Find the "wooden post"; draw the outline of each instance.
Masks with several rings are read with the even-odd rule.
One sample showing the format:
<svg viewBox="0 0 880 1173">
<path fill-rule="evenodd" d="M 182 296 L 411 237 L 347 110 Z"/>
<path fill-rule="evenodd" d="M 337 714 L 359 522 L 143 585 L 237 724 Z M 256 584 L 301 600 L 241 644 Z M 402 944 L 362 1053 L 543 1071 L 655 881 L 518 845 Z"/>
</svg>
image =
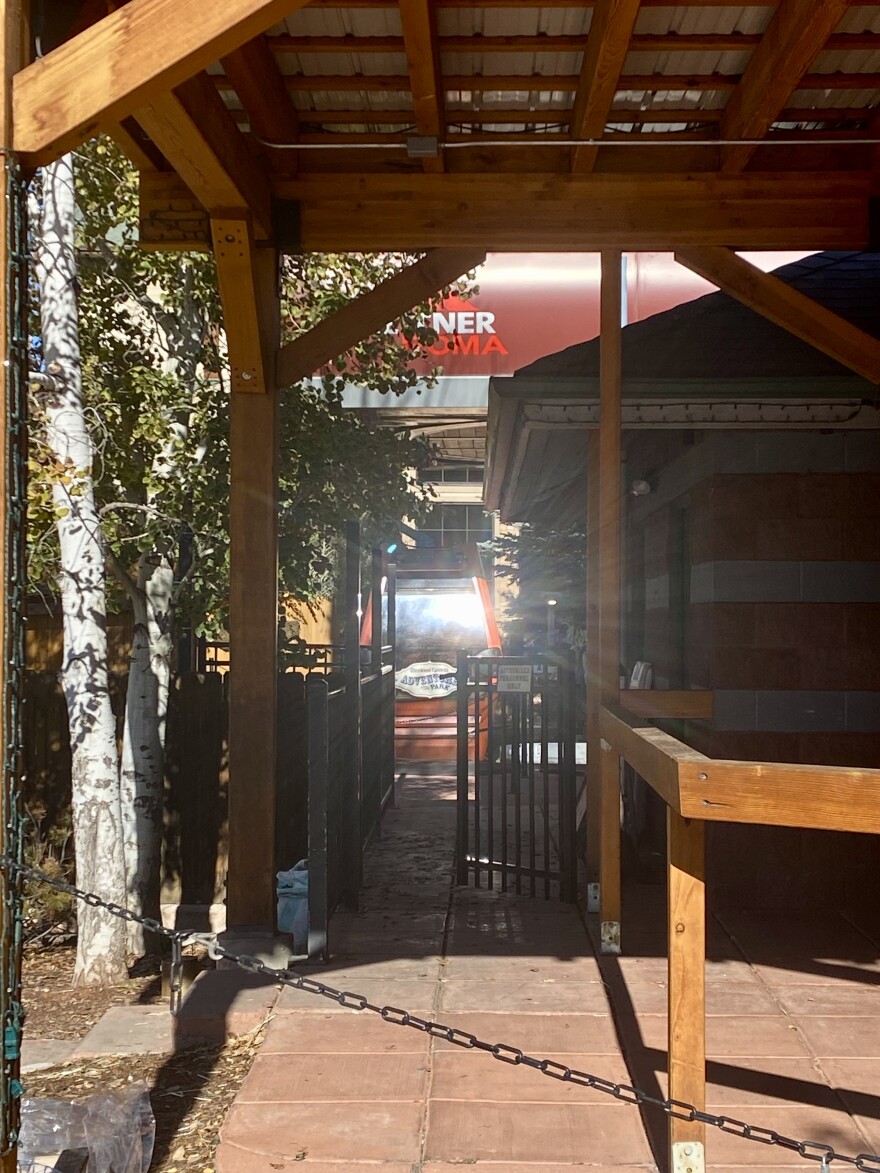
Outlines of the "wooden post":
<svg viewBox="0 0 880 1173">
<path fill-rule="evenodd" d="M 279 433 L 277 388 L 269 372 L 265 393 L 231 392 L 230 579 L 229 820 L 229 868 L 227 884 L 227 914 L 229 929 L 275 930 L 274 830 L 276 777 L 278 572 L 277 511 Z M 264 355 L 274 355 L 278 333 L 278 298 L 277 253 L 269 248 L 257 250 L 254 268 Z M 236 329 L 234 321 L 226 322 L 227 331 Z M 268 360 L 264 368 L 271 373 L 274 364 Z"/>
<path fill-rule="evenodd" d="M 3 352 L 0 364 L 0 541 L 4 587 L 0 595 L 0 703 L 3 713 L 0 755 L 0 825 L 4 832 L 3 850 L 16 855 L 19 849 L 11 837 L 18 831 L 19 781 L 21 773 L 20 738 L 14 714 L 21 699 L 23 652 L 22 605 L 24 553 L 23 522 L 25 486 L 26 435 L 15 430 L 18 398 L 27 396 L 19 381 L 27 379 L 26 314 L 27 285 L 25 228 L 21 227 L 20 240 L 13 216 L 25 216 L 24 193 L 18 191 L 17 158 L 10 152 L 13 136 L 11 91 L 13 75 L 26 63 L 29 35 L 25 5 L 19 0 L 0 0 L 0 52 L 4 73 L 4 97 L 0 110 L 0 143 L 4 148 L 3 192 L 0 201 L 0 328 L 3 332 Z M 3 1016 L 0 1024 L 8 1057 L 2 1061 L 0 1120 L 0 1173 L 14 1173 L 18 1166 L 16 1137 L 20 1121 L 21 968 L 21 941 L 11 914 L 20 897 L 21 882 L 4 869 L 0 873 L 0 901 L 6 912 L 0 948 L 0 979 L 3 983 Z"/>
<path fill-rule="evenodd" d="M 363 783 L 362 778 L 360 632 L 361 588 L 361 542 L 359 521 L 348 521 L 345 526 L 345 631 L 344 635 L 345 693 L 345 738 L 346 752 L 345 781 L 342 800 L 343 812 L 342 849 L 346 863 L 343 870 L 342 901 L 347 908 L 357 911 L 362 880 L 363 837 L 362 825 Z"/>
<path fill-rule="evenodd" d="M 601 678 L 601 656 L 599 636 L 599 432 L 593 429 L 587 435 L 587 480 L 586 653 L 586 730 L 587 752 L 586 787 L 586 843 L 587 913 L 598 913 L 600 887 L 601 759 L 599 725 Z"/>
<path fill-rule="evenodd" d="M 599 454 L 599 630 L 602 705 L 619 701 L 620 633 L 621 453 L 621 251 L 609 248 L 601 253 L 600 338 L 600 420 L 598 446 Z M 620 757 L 603 745 L 601 757 L 601 850 L 600 907 L 602 953 L 620 953 L 621 890 L 620 886 Z"/>
<path fill-rule="evenodd" d="M 705 1108 L 705 844 L 705 825 L 702 821 L 685 819 L 669 807 L 667 817 L 668 888 L 668 1053 L 670 1098 L 691 1104 L 701 1110 Z M 702 1173 L 705 1168 L 705 1125 L 669 1117 L 670 1168 L 680 1173 Z"/>
</svg>

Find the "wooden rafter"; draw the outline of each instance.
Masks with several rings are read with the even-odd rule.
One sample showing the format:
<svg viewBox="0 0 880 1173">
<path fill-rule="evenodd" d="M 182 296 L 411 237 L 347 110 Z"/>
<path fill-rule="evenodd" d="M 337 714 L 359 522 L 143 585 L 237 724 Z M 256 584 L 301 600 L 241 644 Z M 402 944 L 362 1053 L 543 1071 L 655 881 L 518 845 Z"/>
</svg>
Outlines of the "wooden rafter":
<svg viewBox="0 0 880 1173">
<path fill-rule="evenodd" d="M 16 74 L 13 80 L 14 148 L 35 163 L 44 162 L 78 145 L 97 131 L 108 128 L 265 30 L 276 21 L 305 5 L 305 0 L 147 0 L 132 0 Z"/>
<path fill-rule="evenodd" d="M 235 209 L 251 211 L 255 237 L 266 240 L 271 234 L 271 214 L 269 185 L 245 139 L 206 75 L 199 75 L 170 92 L 155 98 L 152 103 L 137 112 L 137 121 L 205 208 L 212 213 L 224 213 Z"/>
<path fill-rule="evenodd" d="M 596 0 L 571 118 L 571 133 L 573 139 L 588 139 L 601 137 L 616 94 L 639 8 L 639 0 Z M 597 147 L 576 147 L 572 154 L 572 170 L 580 172 L 590 172 L 595 165 L 598 152 Z"/>
<path fill-rule="evenodd" d="M 246 112 L 252 132 L 260 138 L 275 143 L 295 143 L 300 136 L 296 109 L 285 86 L 278 66 L 265 38 L 261 36 L 241 46 L 222 60 L 222 65 Z M 289 175 L 297 173 L 298 155 L 296 150 L 266 148 L 263 153 L 271 160 L 272 168 L 280 174 Z"/>
<path fill-rule="evenodd" d="M 443 132 L 443 96 L 430 0 L 400 0 L 399 7 L 416 127 L 419 135 L 440 139 Z M 443 170 L 442 153 L 435 158 L 423 158 L 423 170 L 435 172 Z"/>
<path fill-rule="evenodd" d="M 478 248 L 443 248 L 431 251 L 423 258 L 351 302 L 301 336 L 279 349 L 276 370 L 278 383 L 282 388 L 308 377 L 359 342 L 383 329 L 390 322 L 482 263 L 486 250 Z"/>
<path fill-rule="evenodd" d="M 742 303 L 873 383 L 880 384 L 880 342 L 833 312 L 771 274 L 762 272 L 726 248 L 685 248 L 675 250 L 675 260 L 708 280 Z"/>
<path fill-rule="evenodd" d="M 806 86 L 805 74 L 848 9 L 848 0 L 781 0 L 760 44 L 753 53 L 738 85 L 729 99 L 721 125 L 721 138 L 726 139 L 759 139 L 764 136 L 793 92 L 800 86 Z M 742 170 L 754 153 L 754 146 L 744 145 L 726 148 L 722 162 L 722 169 L 730 172 Z"/>
</svg>

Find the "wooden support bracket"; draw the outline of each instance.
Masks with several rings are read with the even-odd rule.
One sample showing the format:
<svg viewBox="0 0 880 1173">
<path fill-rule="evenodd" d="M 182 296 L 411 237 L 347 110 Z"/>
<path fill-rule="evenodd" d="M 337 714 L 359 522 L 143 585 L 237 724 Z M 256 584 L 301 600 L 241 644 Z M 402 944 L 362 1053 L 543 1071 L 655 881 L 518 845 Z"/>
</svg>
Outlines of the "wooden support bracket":
<svg viewBox="0 0 880 1173">
<path fill-rule="evenodd" d="M 233 218 L 213 218 L 211 224 L 226 334 L 233 392 L 265 393 L 267 387 L 261 347 L 261 335 L 255 286 L 253 246 L 248 218 L 242 216 Z"/>
</svg>

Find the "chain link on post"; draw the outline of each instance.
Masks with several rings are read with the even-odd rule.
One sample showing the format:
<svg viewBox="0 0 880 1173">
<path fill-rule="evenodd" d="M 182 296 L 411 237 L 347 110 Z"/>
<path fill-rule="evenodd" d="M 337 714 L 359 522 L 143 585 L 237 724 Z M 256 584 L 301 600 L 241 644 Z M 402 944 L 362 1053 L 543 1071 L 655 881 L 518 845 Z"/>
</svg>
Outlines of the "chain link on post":
<svg viewBox="0 0 880 1173">
<path fill-rule="evenodd" d="M 27 308 L 28 257 L 27 249 L 26 186 L 14 157 L 4 156 L 6 219 L 6 290 L 4 332 L 5 397 L 3 483 L 5 522 L 3 537 L 6 590 L 3 631 L 4 689 L 2 708 L 2 741 L 3 775 L 0 805 L 4 856 L 21 866 L 23 847 L 21 795 L 22 753 L 21 707 L 24 681 L 24 623 L 28 349 Z M 23 872 L 13 870 L 5 871 L 0 888 L 0 1016 L 3 1034 L 3 1054 L 0 1066 L 0 1156 L 14 1161 L 20 1118 L 20 1052 L 23 1014 L 21 1001 L 22 897 Z"/>
<path fill-rule="evenodd" d="M 334 988 L 314 978 L 270 967 L 255 957 L 235 954 L 219 944 L 213 935 L 168 929 L 152 919 L 140 917 L 119 905 L 103 900 L 64 881 L 23 864 L 7 853 L 0 856 L 0 869 L 47 885 L 128 921 L 134 921 L 172 941 L 173 957 L 179 957 L 184 942 L 206 945 L 211 957 L 232 962 L 247 972 L 258 974 L 287 987 L 325 998 L 353 1011 L 374 1013 L 391 1025 L 411 1028 L 468 1050 L 480 1050 L 507 1064 L 531 1068 L 549 1077 L 606 1094 L 624 1103 L 653 1108 L 678 1119 L 700 1122 L 743 1139 L 788 1150 L 827 1169 L 834 1162 L 853 1167 L 865 1173 L 880 1173 L 880 1155 L 865 1153 L 853 1156 L 837 1152 L 832 1146 L 808 1140 L 800 1141 L 764 1127 L 707 1112 L 685 1102 L 654 1096 L 629 1084 L 608 1080 L 592 1073 L 570 1068 L 552 1059 L 533 1056 L 510 1044 L 485 1041 L 468 1032 L 420 1017 L 398 1007 L 372 1004 L 366 996 Z"/>
</svg>

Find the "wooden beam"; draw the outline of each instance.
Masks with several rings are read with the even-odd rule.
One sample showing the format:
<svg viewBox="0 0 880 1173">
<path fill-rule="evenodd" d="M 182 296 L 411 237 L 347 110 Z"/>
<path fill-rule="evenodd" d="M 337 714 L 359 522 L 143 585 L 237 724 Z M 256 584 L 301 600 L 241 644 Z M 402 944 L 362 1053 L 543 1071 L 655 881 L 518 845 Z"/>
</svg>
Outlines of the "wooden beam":
<svg viewBox="0 0 880 1173">
<path fill-rule="evenodd" d="M 282 347 L 277 358 L 277 377 L 280 387 L 288 386 L 312 375 L 329 362 L 343 354 L 358 342 L 375 334 L 400 315 L 430 297 L 465 273 L 481 264 L 485 257 L 485 249 L 436 249 L 420 260 L 349 303 L 300 337 Z"/>
<path fill-rule="evenodd" d="M 249 219 L 244 216 L 236 218 L 212 218 L 211 226 L 230 368 L 231 387 L 233 392 L 265 393 L 268 387 L 261 350 L 261 338 L 255 276 L 255 257 Z"/>
<path fill-rule="evenodd" d="M 620 691 L 620 707 L 629 714 L 647 719 L 665 719 L 712 720 L 714 711 L 714 693 L 710 691 L 687 690 L 625 689 Z"/>
<path fill-rule="evenodd" d="M 344 181 L 333 185 L 324 175 L 309 175 L 297 180 L 275 182 L 275 194 L 300 201 L 301 247 L 317 251 L 411 250 L 458 244 L 500 251 L 537 249 L 594 251 L 607 247 L 663 251 L 685 246 L 713 244 L 737 248 L 864 249 L 869 239 L 870 173 L 760 173 L 732 176 L 710 174 L 642 175 L 479 174 L 411 175 L 347 174 Z"/>
<path fill-rule="evenodd" d="M 667 809 L 667 850 L 668 1014 L 668 1052 L 669 1098 L 705 1110 L 706 1058 L 706 1015 L 705 992 L 706 928 L 705 828 L 701 821 L 684 819 L 673 810 Z M 705 1124 L 669 1116 L 669 1168 L 675 1170 L 705 1170 Z"/>
<path fill-rule="evenodd" d="M 230 577 L 229 622 L 231 670 L 229 708 L 229 863 L 227 883 L 227 915 L 229 927 L 251 926 L 271 930 L 275 924 L 275 813 L 277 709 L 277 505 L 279 436 L 277 387 L 270 381 L 264 395 L 232 393 L 230 411 Z M 279 334 L 279 312 L 277 254 L 266 247 L 255 254 L 255 283 L 264 359 L 268 380 Z"/>
<path fill-rule="evenodd" d="M 781 0 L 758 48 L 754 51 L 739 83 L 727 104 L 721 124 L 721 139 L 760 139 L 765 135 L 794 90 L 800 85 L 804 76 L 829 37 L 848 10 L 848 0 Z M 721 169 L 732 172 L 744 169 L 754 152 L 754 146 L 744 145 L 726 148 Z"/>
<path fill-rule="evenodd" d="M 707 759 L 702 762 L 679 762 L 680 790 L 680 811 L 682 815 L 707 821 L 734 822 L 880 834 L 880 770 L 825 766 Z"/>
<path fill-rule="evenodd" d="M 207 251 L 213 246 L 209 214 L 175 172 L 141 171 L 139 178 L 139 245 L 149 251 Z"/>
<path fill-rule="evenodd" d="M 622 516 L 621 468 L 622 340 L 621 308 L 622 300 L 622 253 L 615 248 L 601 253 L 600 317 L 600 413 L 598 446 L 599 604 L 600 688 L 603 707 L 616 704 L 619 696 L 620 647 L 621 534 Z M 603 743 L 601 758 L 601 792 L 600 898 L 601 948 L 604 953 L 619 953 L 621 932 L 620 825 L 620 756 L 609 743 Z"/>
<path fill-rule="evenodd" d="M 639 8 L 639 0 L 596 0 L 581 72 L 575 97 L 570 127 L 572 139 L 593 139 L 602 135 L 616 95 Z M 579 172 L 590 172 L 595 165 L 598 147 L 575 147 L 572 154 L 572 170 Z"/>
<path fill-rule="evenodd" d="M 250 147 L 206 75 L 202 74 L 189 80 L 175 90 L 156 97 L 152 103 L 137 111 L 137 121 L 205 208 L 212 213 L 224 213 L 232 209 L 250 210 L 256 239 L 268 239 L 271 235 L 271 196 L 269 184 Z"/>
<path fill-rule="evenodd" d="M 237 49 L 222 59 L 222 65 L 246 112 L 253 134 L 274 143 L 296 143 L 299 138 L 299 123 L 296 109 L 286 88 L 278 65 L 265 37 L 258 37 Z M 272 167 L 280 175 L 295 175 L 298 168 L 298 154 L 296 150 L 273 149 L 263 145 L 260 154 L 268 158 Z"/>
<path fill-rule="evenodd" d="M 440 138 L 444 132 L 443 113 L 443 91 L 437 54 L 434 24 L 430 0 L 400 0 L 399 9 L 417 131 L 419 135 Z M 435 158 L 422 159 L 424 171 L 435 172 L 443 170 L 442 153 Z"/>
<path fill-rule="evenodd" d="M 298 9 L 305 6 L 305 0 L 147 0 L 133 0 L 16 74 L 13 80 L 14 146 L 35 164 L 46 162 L 124 119 Z"/>
<path fill-rule="evenodd" d="M 685 249 L 675 250 L 676 261 L 708 280 L 748 307 L 873 383 L 880 383 L 880 341 L 773 275 L 761 271 L 729 250 L 722 248 Z"/>
</svg>

